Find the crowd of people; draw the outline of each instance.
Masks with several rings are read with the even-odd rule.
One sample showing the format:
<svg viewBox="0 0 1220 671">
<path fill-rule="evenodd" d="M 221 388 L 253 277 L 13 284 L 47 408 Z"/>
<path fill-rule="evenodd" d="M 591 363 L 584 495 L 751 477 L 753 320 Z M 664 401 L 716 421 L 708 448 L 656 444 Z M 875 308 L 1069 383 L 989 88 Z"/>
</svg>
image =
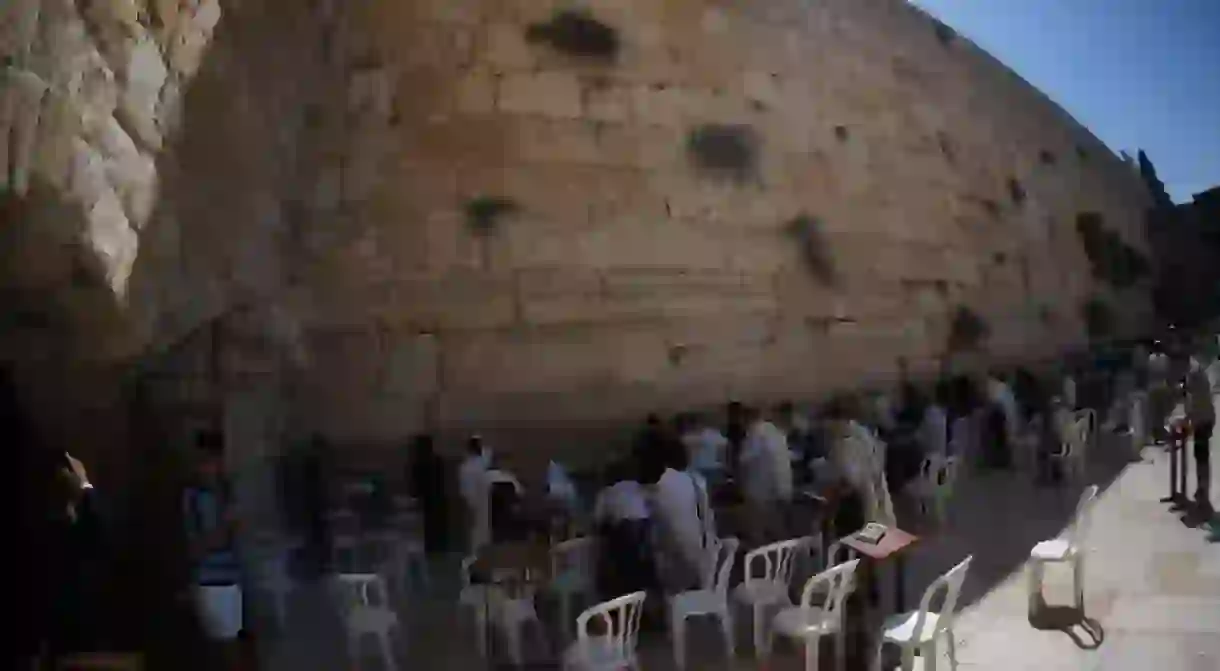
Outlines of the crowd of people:
<svg viewBox="0 0 1220 671">
<path fill-rule="evenodd" d="M 710 570 L 707 548 L 718 539 L 717 502 L 730 490 L 745 521 L 741 528 L 753 545 L 793 536 L 791 507 L 801 487 L 835 492 L 832 527 L 844 536 L 871 521 L 895 525 L 893 496 L 917 478 L 928 456 L 970 458 L 983 468 L 1012 469 L 1018 442 L 1032 440 L 1041 480 L 1051 485 L 1063 475 L 1054 469 L 1064 427 L 1078 407 L 1105 408 L 1103 429 L 1122 433 L 1146 425 L 1153 443 L 1167 443 L 1167 425 L 1180 420 L 1192 437 L 1197 480 L 1194 502 L 1210 516 L 1210 440 L 1215 421 L 1213 399 L 1220 369 L 1210 348 L 1184 339 L 1170 343 L 1150 342 L 1136 345 L 1104 361 L 1059 367 L 1051 376 L 1024 369 L 991 372 L 979 379 L 964 375 L 922 384 L 903 379 L 891 393 L 839 394 L 815 409 L 788 402 L 765 408 L 730 402 L 719 419 L 714 413 L 683 413 L 669 419 L 650 414 L 636 433 L 630 451 L 602 465 L 588 506 L 581 506 L 582 492 L 561 463 L 550 462 L 544 488 L 551 510 L 583 521 L 597 533 L 605 561 L 598 561 L 597 590 L 606 598 L 641 590 L 674 593 L 706 583 Z M 23 449 L 21 473 L 48 475 L 21 479 L 21 498 L 40 505 L 24 509 L 26 537 L 34 544 L 29 556 L 49 556 L 50 562 L 29 562 L 35 575 L 51 572 L 54 588 L 27 622 L 26 653 L 89 648 L 101 627 L 91 610 L 94 558 L 105 543 L 95 509 L 97 496 L 80 461 L 64 453 Z M 240 526 L 225 476 L 222 434 L 208 431 L 198 435 L 195 476 L 182 494 L 181 512 L 191 571 L 191 596 L 204 632 L 231 649 L 243 630 L 242 576 L 235 539 Z M 457 474 L 468 551 L 475 552 L 511 533 L 526 488 L 479 436 L 471 436 Z M 451 546 L 445 464 L 428 435 L 414 438 L 405 478 L 422 511 L 424 537 L 431 551 Z M 291 503 L 315 565 L 326 569 L 327 448 L 319 437 L 305 462 Z M 1132 397 L 1147 394 L 1141 417 L 1131 415 Z M 970 442 L 978 452 L 964 454 Z"/>
<path fill-rule="evenodd" d="M 706 546 L 717 537 L 717 502 L 723 492 L 731 489 L 744 515 L 742 530 L 753 545 L 810 532 L 792 527 L 794 495 L 802 486 L 835 492 L 833 528 L 844 535 L 869 522 L 896 525 L 893 497 L 916 481 L 929 458 L 957 457 L 980 469 L 1012 469 L 1032 458 L 1038 482 L 1052 487 L 1065 477 L 1056 458 L 1064 448 L 1066 427 L 1079 408 L 1103 408 L 1104 430 L 1123 434 L 1132 431 L 1131 398 L 1136 391 L 1149 394 L 1140 425 L 1161 429 L 1150 438 L 1165 442 L 1164 425 L 1176 406 L 1189 420 L 1200 474 L 1196 499 L 1209 510 L 1208 449 L 1212 425 L 1213 359 L 1182 341 L 1166 345 L 1152 340 L 1090 361 L 1071 362 L 1038 374 L 1026 368 L 991 371 L 977 378 L 961 374 L 923 385 L 905 379 L 890 393 L 839 394 L 815 409 L 787 402 L 763 409 L 732 401 L 719 419 L 708 413 L 682 413 L 668 419 L 650 414 L 638 430 L 630 451 L 602 467 L 593 497 L 591 522 L 600 539 L 599 592 L 607 598 L 639 590 L 681 591 L 695 586 L 708 571 Z M 513 483 L 509 495 L 522 493 L 519 481 L 492 467 L 492 456 L 476 439 L 461 469 L 462 498 L 474 522 L 469 547 L 476 549 L 494 540 L 479 484 L 501 479 Z"/>
</svg>

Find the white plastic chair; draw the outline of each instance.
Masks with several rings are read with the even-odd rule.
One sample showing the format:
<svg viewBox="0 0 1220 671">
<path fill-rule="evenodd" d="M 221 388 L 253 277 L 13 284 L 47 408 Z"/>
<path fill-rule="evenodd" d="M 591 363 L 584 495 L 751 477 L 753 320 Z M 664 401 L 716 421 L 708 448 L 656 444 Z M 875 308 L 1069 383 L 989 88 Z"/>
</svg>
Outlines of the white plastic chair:
<svg viewBox="0 0 1220 671">
<path fill-rule="evenodd" d="M 1084 408 L 1076 411 L 1073 415 L 1076 420 L 1085 420 L 1085 424 L 1087 431 L 1085 436 L 1088 448 L 1094 446 L 1097 438 L 1097 428 L 1098 430 L 1097 416 L 1095 410 L 1091 408 Z"/>
<path fill-rule="evenodd" d="M 1081 417 L 1072 420 L 1067 426 L 1062 428 L 1061 447 L 1060 452 L 1051 454 L 1050 458 L 1052 462 L 1058 462 L 1068 478 L 1075 479 L 1083 475 L 1087 462 L 1087 448 L 1089 440 L 1088 417 Z"/>
<path fill-rule="evenodd" d="M 386 530 L 370 536 L 379 546 L 380 572 L 384 573 L 391 588 L 405 594 L 411 586 L 411 573 L 420 586 L 426 588 L 429 583 L 429 577 L 426 552 L 423 541 L 418 538 L 396 530 Z"/>
<path fill-rule="evenodd" d="M 396 671 L 397 665 L 390 637 L 390 631 L 399 627 L 398 617 L 391 607 L 386 586 L 381 577 L 375 574 L 340 574 L 334 577 L 334 593 L 347 636 L 347 651 L 352 663 L 358 666 L 360 640 L 368 634 L 377 637 L 384 668 Z"/>
<path fill-rule="evenodd" d="M 1083 617 L 1084 611 L 1084 570 L 1085 550 L 1084 543 L 1090 521 L 1092 509 L 1097 497 L 1099 489 L 1097 485 L 1090 485 L 1082 494 L 1075 511 L 1072 522 L 1063 535 L 1055 539 L 1040 542 L 1031 549 L 1029 564 L 1029 613 L 1035 615 L 1042 602 L 1042 584 L 1045 565 L 1053 563 L 1071 563 L 1073 568 L 1073 578 L 1076 606 Z"/>
<path fill-rule="evenodd" d="M 508 655 L 513 665 L 519 668 L 524 666 L 524 653 L 522 645 L 522 635 L 527 625 L 536 625 L 541 632 L 541 624 L 534 605 L 534 590 L 530 585 L 516 587 L 520 591 L 511 595 L 508 590 L 497 586 L 490 587 L 487 592 L 490 603 L 493 622 L 506 642 Z"/>
<path fill-rule="evenodd" d="M 926 516 L 931 509 L 938 525 L 943 525 L 947 518 L 948 503 L 954 492 L 957 476 L 959 460 L 956 456 L 945 458 L 930 456 L 923 461 L 915 490 L 921 509 L 921 514 Z"/>
<path fill-rule="evenodd" d="M 760 547 L 746 554 L 744 561 L 744 581 L 733 590 L 733 597 L 735 601 L 752 609 L 755 655 L 769 656 L 768 638 L 765 634 L 766 610 L 777 606 L 783 607 L 792 605 L 789 593 L 789 587 L 794 566 L 806 542 L 804 538 L 798 538 L 779 542 Z M 761 576 L 753 576 L 753 569 L 758 560 L 762 560 L 763 572 Z"/>
<path fill-rule="evenodd" d="M 1138 459 L 1142 457 L 1142 450 L 1150 441 L 1147 418 L 1148 414 L 1147 406 L 1148 402 L 1148 396 L 1146 392 L 1133 392 L 1130 397 L 1130 402 L 1128 422 L 1133 456 Z"/>
<path fill-rule="evenodd" d="M 487 647 L 489 618 L 506 641 L 510 659 L 515 666 L 523 666 L 524 660 L 521 637 L 522 631 L 527 624 L 538 623 L 538 617 L 533 602 L 533 590 L 527 587 L 521 595 L 511 596 L 499 586 L 472 583 L 470 571 L 477 558 L 472 554 L 461 561 L 461 576 L 462 586 L 458 596 L 459 606 L 469 611 L 473 617 L 478 650 L 481 657 L 488 655 Z"/>
<path fill-rule="evenodd" d="M 819 568 L 812 577 L 816 576 L 817 573 L 823 572 L 838 565 L 846 563 L 859 558 L 859 553 L 854 549 L 844 544 L 840 541 L 834 541 L 827 549 Z M 820 585 L 814 588 L 814 598 L 817 599 L 823 597 L 826 585 Z"/>
<path fill-rule="evenodd" d="M 488 600 L 488 589 L 486 585 L 471 583 L 470 570 L 477 558 L 472 555 L 463 559 L 461 563 L 461 588 L 458 599 L 460 607 L 471 611 L 475 625 L 475 630 L 478 650 L 481 657 L 485 657 L 487 653 L 487 620 L 490 608 Z"/>
<path fill-rule="evenodd" d="M 969 556 L 963 561 L 933 582 L 924 592 L 918 610 L 894 615 L 886 618 L 882 626 L 881 639 L 876 649 L 873 664 L 874 671 L 881 671 L 883 644 L 888 643 L 900 646 L 902 653 L 901 668 L 905 671 L 913 671 L 915 664 L 915 657 L 918 653 L 927 669 L 935 665 L 937 640 L 943 637 L 946 643 L 951 670 L 957 668 L 956 649 L 953 628 L 958 598 L 973 556 Z M 930 611 L 932 599 L 943 590 L 944 596 L 940 612 Z"/>
<path fill-rule="evenodd" d="M 709 551 L 715 553 L 711 564 L 714 568 L 713 580 L 699 589 L 682 592 L 669 597 L 670 627 L 675 663 L 678 669 L 685 669 L 685 620 L 692 616 L 715 616 L 719 621 L 725 641 L 728 659 L 732 660 L 735 656 L 735 646 L 732 614 L 728 602 L 728 587 L 731 573 L 739 543 L 737 538 L 732 537 L 719 540 Z"/>
<path fill-rule="evenodd" d="M 570 631 L 572 622 L 570 617 L 572 600 L 580 595 L 589 595 L 593 594 L 594 580 L 595 539 L 591 537 L 581 537 L 560 542 L 550 549 L 551 571 L 551 579 L 547 586 L 547 591 L 558 597 L 560 608 L 561 630 L 566 636 Z"/>
<path fill-rule="evenodd" d="M 855 583 L 854 576 L 860 560 L 855 559 L 836 565 L 811 578 L 804 586 L 799 605 L 783 609 L 774 617 L 771 638 L 777 633 L 790 638 L 803 640 L 805 647 L 805 671 L 816 671 L 818 664 L 818 640 L 825 635 L 837 634 L 836 649 L 836 668 L 840 671 L 844 670 L 846 650 L 844 606 L 846 598 L 854 588 Z"/>
<path fill-rule="evenodd" d="M 591 607 L 579 615 L 576 621 L 577 638 L 565 652 L 563 659 L 563 669 L 583 671 L 619 671 L 624 668 L 639 669 L 636 652 L 640 621 L 646 596 L 646 592 L 638 591 Z M 589 623 L 594 617 L 602 625 L 604 633 L 590 636 Z"/>
</svg>

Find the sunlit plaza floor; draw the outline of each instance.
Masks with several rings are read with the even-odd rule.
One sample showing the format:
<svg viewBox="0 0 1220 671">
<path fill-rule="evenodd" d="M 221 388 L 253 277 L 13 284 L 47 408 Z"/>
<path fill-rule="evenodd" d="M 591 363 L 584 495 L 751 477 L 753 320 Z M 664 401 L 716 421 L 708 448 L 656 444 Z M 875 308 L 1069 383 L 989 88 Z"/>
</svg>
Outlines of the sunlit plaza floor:
<svg viewBox="0 0 1220 671">
<path fill-rule="evenodd" d="M 1124 438 L 1104 437 L 1092 453 L 1087 475 L 1076 484 L 1057 487 L 1037 486 L 1022 472 L 982 472 L 965 474 L 959 483 L 948 522 L 941 531 L 919 525 L 917 517 L 899 500 L 900 522 L 924 536 L 907 561 L 907 607 L 916 606 L 925 587 L 937 576 L 971 553 L 974 558 L 963 592 L 955 632 L 959 665 L 964 669 L 1057 671 L 1062 670 L 1215 671 L 1220 668 L 1220 542 L 1210 541 L 1208 527 L 1192 527 L 1160 500 L 1168 491 L 1168 457 L 1160 448 L 1146 448 L 1140 461 L 1132 460 Z M 398 643 L 398 669 L 489 668 L 478 655 L 472 624 L 457 610 L 457 557 L 435 560 L 428 593 L 400 597 L 397 612 L 405 625 Z M 1046 576 L 1045 593 L 1051 617 L 1037 628 L 1029 621 L 1025 562 L 1034 543 L 1056 536 L 1067 524 L 1084 484 L 1099 484 L 1101 492 L 1086 541 L 1088 549 L 1085 581 L 1087 626 L 1071 623 L 1079 617 L 1064 607 L 1072 604 L 1071 569 L 1051 567 Z M 285 632 L 267 637 L 267 667 L 277 670 L 346 669 L 339 624 L 318 587 L 297 589 Z M 778 643 L 770 660 L 759 662 L 752 649 L 749 612 L 736 611 L 737 654 L 730 664 L 714 622 L 688 626 L 688 669 L 803 669 L 803 653 L 791 644 Z M 670 643 L 663 630 L 641 635 L 640 661 L 642 669 L 674 669 Z M 563 646 L 552 608 L 542 607 L 549 642 L 532 644 L 526 655 L 539 664 L 553 662 Z M 879 612 L 892 612 L 892 576 L 881 570 Z M 382 668 L 370 639 L 360 668 Z M 825 647 L 820 668 L 833 668 L 833 654 Z M 937 668 L 951 668 L 943 658 Z"/>
</svg>

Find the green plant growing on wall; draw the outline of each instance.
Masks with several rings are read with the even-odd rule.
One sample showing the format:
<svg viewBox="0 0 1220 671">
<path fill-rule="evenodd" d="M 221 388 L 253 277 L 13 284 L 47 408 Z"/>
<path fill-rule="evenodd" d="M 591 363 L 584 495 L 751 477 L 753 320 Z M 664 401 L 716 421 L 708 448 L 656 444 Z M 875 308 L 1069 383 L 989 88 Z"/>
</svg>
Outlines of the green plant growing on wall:
<svg viewBox="0 0 1220 671">
<path fill-rule="evenodd" d="M 711 174 L 727 176 L 737 181 L 745 181 L 756 173 L 759 150 L 759 140 L 757 134 L 750 126 L 742 124 L 705 124 L 691 130 L 687 139 L 687 153 L 697 167 Z"/>
<path fill-rule="evenodd" d="M 943 45 L 948 46 L 956 39 L 957 34 L 955 30 L 949 26 L 938 20 L 933 19 L 934 25 L 934 31 L 937 38 Z"/>
<path fill-rule="evenodd" d="M 1137 250 L 1128 245 L 1115 233 L 1105 228 L 1101 216 L 1094 212 L 1085 212 L 1077 216 L 1077 231 L 1095 278 L 1105 282 L 1118 289 L 1128 288 L 1147 276 L 1150 270 L 1148 260 Z"/>
<path fill-rule="evenodd" d="M 531 24 L 526 31 L 526 39 L 532 43 L 543 43 L 560 52 L 587 59 L 605 61 L 616 61 L 620 48 L 620 42 L 617 30 L 593 17 L 586 9 L 563 9 L 555 12 L 548 21 Z"/>
<path fill-rule="evenodd" d="M 1083 320 L 1085 324 L 1088 337 L 1090 341 L 1098 341 L 1107 338 L 1113 333 L 1115 322 L 1115 317 L 1111 306 L 1104 300 L 1095 296 L 1086 301 L 1081 307 Z"/>
<path fill-rule="evenodd" d="M 829 246 L 820 221 L 814 217 L 802 213 L 787 223 L 786 232 L 795 239 L 801 247 L 803 259 L 809 271 L 824 285 L 833 286 L 836 281 L 836 273 Z"/>
<path fill-rule="evenodd" d="M 960 305 L 955 310 L 950 327 L 947 346 L 950 352 L 957 352 L 975 350 L 989 337 L 990 329 L 985 320 L 968 307 Z"/>
<path fill-rule="evenodd" d="M 1015 205 L 1019 206 L 1025 203 L 1027 193 L 1019 180 L 1014 177 L 1010 177 L 1008 181 L 1008 187 L 1010 198 Z"/>
<path fill-rule="evenodd" d="M 518 211 L 519 207 L 515 201 L 504 197 L 488 195 L 479 195 L 468 200 L 464 206 L 467 226 L 471 233 L 480 237 L 486 237 L 492 235 L 497 229 L 503 217 L 510 215 Z"/>
</svg>

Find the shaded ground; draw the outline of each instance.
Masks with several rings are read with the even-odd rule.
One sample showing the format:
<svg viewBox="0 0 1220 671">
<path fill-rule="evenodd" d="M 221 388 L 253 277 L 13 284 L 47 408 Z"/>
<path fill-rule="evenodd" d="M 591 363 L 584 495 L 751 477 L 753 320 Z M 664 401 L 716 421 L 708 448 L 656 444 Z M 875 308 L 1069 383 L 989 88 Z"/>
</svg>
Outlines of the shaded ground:
<svg viewBox="0 0 1220 671">
<path fill-rule="evenodd" d="M 1080 615 L 1063 606 L 1071 603 L 1070 571 L 1051 568 L 1047 573 L 1045 593 L 1050 607 L 1036 629 L 1028 620 L 1024 561 L 1035 542 L 1056 536 L 1069 518 L 1082 485 L 1059 488 L 1034 487 L 1022 473 L 974 473 L 960 483 L 949 525 L 941 534 L 930 531 L 908 563 L 908 608 L 915 605 L 929 581 L 971 552 L 975 557 L 962 597 L 964 609 L 956 626 L 961 669 L 1016 670 L 1214 670 L 1220 667 L 1220 546 L 1208 543 L 1208 530 L 1188 527 L 1158 499 L 1165 494 L 1167 459 L 1159 450 L 1146 449 L 1144 461 L 1131 462 L 1121 441 L 1112 438 L 1096 448 L 1087 480 L 1103 487 L 1088 540 L 1089 554 L 1086 581 L 1088 627 L 1077 624 Z M 454 606 L 457 583 L 455 560 L 438 561 L 430 594 L 402 598 L 398 609 L 407 626 L 398 664 L 404 669 L 485 668 L 476 653 L 472 628 Z M 288 635 L 267 642 L 271 669 L 344 669 L 337 624 L 316 588 L 304 588 L 295 594 Z M 688 626 L 690 668 L 764 669 L 752 656 L 748 613 L 737 614 L 737 658 L 730 668 L 713 624 Z M 643 669 L 673 669 L 668 641 L 662 632 L 641 637 Z M 802 669 L 801 656 L 792 647 L 779 644 L 768 669 Z M 881 572 L 882 609 L 889 611 L 893 577 Z M 545 648 L 532 651 L 534 658 L 546 658 Z M 376 659 L 368 658 L 366 668 L 378 668 Z M 903 524 L 916 522 L 907 510 Z M 544 619 L 554 610 L 543 608 Z M 825 664 L 832 659 L 824 649 Z"/>
</svg>

